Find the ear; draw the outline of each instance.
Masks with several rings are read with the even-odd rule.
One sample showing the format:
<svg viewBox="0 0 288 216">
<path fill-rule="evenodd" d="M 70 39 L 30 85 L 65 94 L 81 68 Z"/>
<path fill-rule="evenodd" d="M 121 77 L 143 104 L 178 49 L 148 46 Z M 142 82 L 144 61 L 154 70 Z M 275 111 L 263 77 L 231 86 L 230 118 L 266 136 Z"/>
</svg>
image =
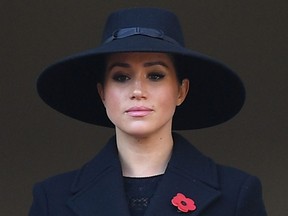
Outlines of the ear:
<svg viewBox="0 0 288 216">
<path fill-rule="evenodd" d="M 99 95 L 101 99 L 103 104 L 105 105 L 105 104 L 104 89 L 102 84 L 101 83 L 97 83 L 97 90 Z"/>
<path fill-rule="evenodd" d="M 177 106 L 180 106 L 182 104 L 186 97 L 188 93 L 189 89 L 189 80 L 187 79 L 183 79 L 181 85 L 179 87 L 179 92 L 177 100 Z"/>
</svg>

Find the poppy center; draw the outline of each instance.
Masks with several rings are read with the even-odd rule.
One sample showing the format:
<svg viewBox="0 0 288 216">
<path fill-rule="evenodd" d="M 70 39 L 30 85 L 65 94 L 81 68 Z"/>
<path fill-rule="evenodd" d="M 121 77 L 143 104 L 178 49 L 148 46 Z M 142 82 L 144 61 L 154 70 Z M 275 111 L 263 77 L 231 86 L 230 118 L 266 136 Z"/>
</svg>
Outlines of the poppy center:
<svg viewBox="0 0 288 216">
<path fill-rule="evenodd" d="M 184 207 L 185 206 L 188 204 L 184 201 L 181 201 L 181 203 Z"/>
</svg>

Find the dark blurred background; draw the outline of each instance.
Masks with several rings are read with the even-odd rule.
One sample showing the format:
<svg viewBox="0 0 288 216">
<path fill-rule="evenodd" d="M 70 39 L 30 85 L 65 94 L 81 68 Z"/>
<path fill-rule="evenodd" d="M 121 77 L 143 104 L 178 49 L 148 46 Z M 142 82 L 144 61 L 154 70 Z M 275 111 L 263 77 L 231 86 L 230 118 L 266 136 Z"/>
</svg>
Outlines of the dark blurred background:
<svg viewBox="0 0 288 216">
<path fill-rule="evenodd" d="M 81 1 L 49 0 L 1 0 L 0 5 L 0 35 L 1 39 L 0 58 L 0 119 L 1 123 L 0 136 L 0 164 L 1 168 L 0 185 L 0 215 L 14 216 L 27 215 L 32 199 L 31 189 L 34 183 L 55 174 L 78 168 L 93 157 L 113 133 L 113 130 L 103 128 L 79 122 L 62 115 L 51 109 L 39 99 L 35 90 L 35 80 L 42 69 L 51 63 L 66 56 L 98 45 L 107 15 L 112 11 L 124 7 L 145 6 L 162 7 L 172 10 L 178 15 L 183 27 L 187 46 L 191 48 L 217 58 L 236 70 L 245 83 L 247 90 L 247 101 L 243 109 L 236 118 L 220 126 L 200 130 L 180 132 L 185 136 L 198 148 L 217 162 L 242 169 L 259 177 L 262 181 L 264 198 L 270 216 L 287 215 L 288 209 L 288 183 L 287 106 L 288 31 L 287 27 L 288 15 L 288 0 L 258 0 L 242 1 L 220 0 L 215 1 L 201 0 L 170 0 L 136 1 L 138 0 L 115 1 L 85 0 Z"/>
</svg>

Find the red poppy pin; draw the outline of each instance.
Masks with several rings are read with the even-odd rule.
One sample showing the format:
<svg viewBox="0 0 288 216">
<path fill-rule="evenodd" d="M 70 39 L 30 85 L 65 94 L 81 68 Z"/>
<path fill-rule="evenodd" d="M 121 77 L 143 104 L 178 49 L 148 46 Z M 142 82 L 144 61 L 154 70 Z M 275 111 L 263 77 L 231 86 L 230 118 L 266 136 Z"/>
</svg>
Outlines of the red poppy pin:
<svg viewBox="0 0 288 216">
<path fill-rule="evenodd" d="M 171 203 L 176 207 L 177 207 L 180 212 L 182 212 L 187 213 L 187 212 L 196 210 L 196 206 L 194 201 L 190 198 L 188 198 L 184 195 L 181 193 L 177 193 L 177 195 L 172 198 Z"/>
</svg>

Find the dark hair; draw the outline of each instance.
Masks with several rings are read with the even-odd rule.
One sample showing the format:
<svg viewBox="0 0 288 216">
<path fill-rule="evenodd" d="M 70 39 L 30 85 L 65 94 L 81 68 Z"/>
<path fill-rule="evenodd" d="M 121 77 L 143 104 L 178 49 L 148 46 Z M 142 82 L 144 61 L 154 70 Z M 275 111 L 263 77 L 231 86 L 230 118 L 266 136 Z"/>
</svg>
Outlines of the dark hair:
<svg viewBox="0 0 288 216">
<path fill-rule="evenodd" d="M 175 68 L 177 79 L 180 84 L 181 84 L 184 79 L 187 78 L 186 74 L 187 72 L 185 66 L 184 68 L 185 64 L 183 60 L 183 57 L 179 55 L 175 54 L 168 54 L 171 58 Z"/>
</svg>

